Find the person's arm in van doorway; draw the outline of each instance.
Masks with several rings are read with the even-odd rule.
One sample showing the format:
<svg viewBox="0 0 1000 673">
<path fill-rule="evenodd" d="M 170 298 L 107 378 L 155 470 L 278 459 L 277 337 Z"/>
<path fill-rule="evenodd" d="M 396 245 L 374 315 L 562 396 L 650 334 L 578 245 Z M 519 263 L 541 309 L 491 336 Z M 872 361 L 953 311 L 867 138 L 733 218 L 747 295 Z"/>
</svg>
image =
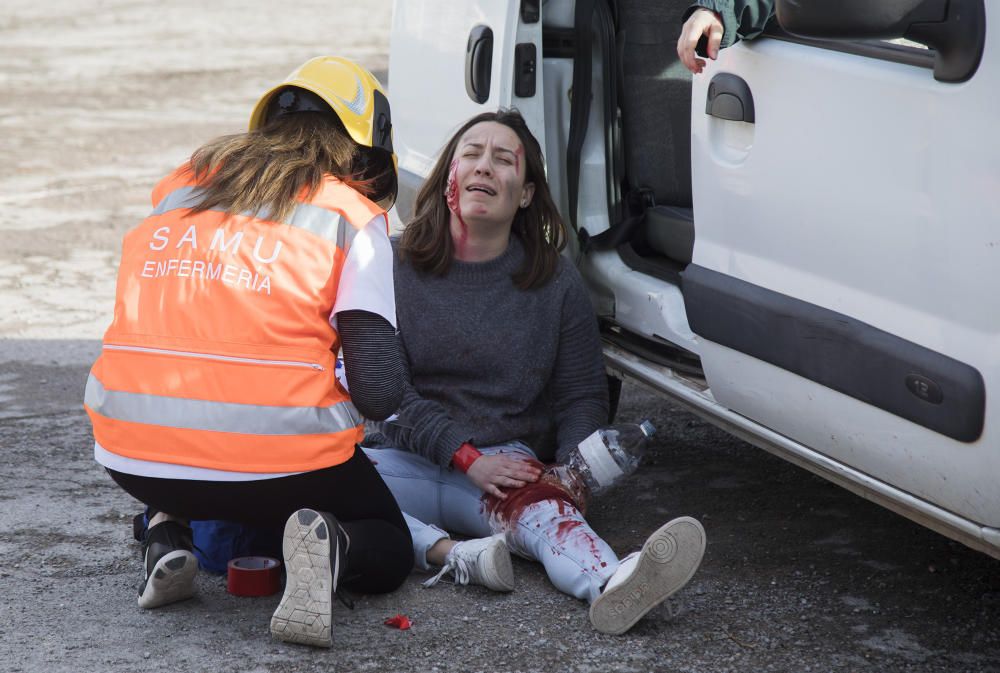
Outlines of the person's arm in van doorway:
<svg viewBox="0 0 1000 673">
<path fill-rule="evenodd" d="M 702 37 L 707 40 L 707 57 L 713 60 L 717 58 L 719 50 L 730 46 L 740 39 L 747 40 L 757 37 L 763 30 L 774 12 L 774 0 L 697 0 L 687 10 L 682 30 L 677 45 L 677 53 L 683 64 L 693 73 L 698 74 L 704 69 L 705 61 L 696 54 L 696 48 Z"/>
<path fill-rule="evenodd" d="M 342 345 L 345 373 L 353 404 L 364 417 L 377 421 L 383 420 L 397 410 L 402 399 L 403 367 L 394 327 L 382 316 L 363 310 L 347 310 L 338 314 L 338 329 Z"/>
</svg>

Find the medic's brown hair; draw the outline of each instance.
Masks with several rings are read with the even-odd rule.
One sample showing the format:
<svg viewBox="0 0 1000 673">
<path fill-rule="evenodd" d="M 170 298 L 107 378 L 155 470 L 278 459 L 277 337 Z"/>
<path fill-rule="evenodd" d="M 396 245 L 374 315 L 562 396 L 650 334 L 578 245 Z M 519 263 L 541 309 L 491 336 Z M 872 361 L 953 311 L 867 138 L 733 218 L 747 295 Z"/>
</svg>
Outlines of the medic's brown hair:
<svg viewBox="0 0 1000 673">
<path fill-rule="evenodd" d="M 335 114 L 305 112 L 276 118 L 254 131 L 217 138 L 195 151 L 190 163 L 197 180 L 205 189 L 205 196 L 192 213 L 217 208 L 233 213 L 267 213 L 266 218 L 275 221 L 282 221 L 303 197 L 307 200 L 314 195 L 322 184 L 325 175 L 331 175 L 371 199 L 378 193 L 382 181 L 396 179 L 389 153 L 370 150 L 354 143 Z"/>
</svg>

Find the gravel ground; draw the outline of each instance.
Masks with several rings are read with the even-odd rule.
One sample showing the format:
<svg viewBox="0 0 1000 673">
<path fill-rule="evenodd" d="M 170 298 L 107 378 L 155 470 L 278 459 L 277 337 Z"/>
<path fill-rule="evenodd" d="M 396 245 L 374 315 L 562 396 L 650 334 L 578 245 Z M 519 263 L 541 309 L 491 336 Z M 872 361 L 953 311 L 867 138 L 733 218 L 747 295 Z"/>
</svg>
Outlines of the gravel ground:
<svg viewBox="0 0 1000 673">
<path fill-rule="evenodd" d="M 116 257 L 121 234 L 148 211 L 148 192 L 158 178 L 209 137 L 242 129 L 256 93 L 312 54 L 342 52 L 385 74 L 391 4 L 299 1 L 293 5 L 226 0 L 211 3 L 79 0 L 5 0 L 0 16 L 0 301 L 0 585 L 0 671 L 134 671 L 142 668 L 229 671 L 1000 671 L 1000 563 L 962 547 L 728 436 L 636 387 L 625 385 L 620 418 L 651 417 L 660 429 L 641 473 L 594 505 L 591 523 L 621 553 L 637 547 L 656 526 L 677 515 L 692 514 L 703 521 L 710 540 L 702 569 L 676 600 L 676 615 L 662 609 L 619 638 L 591 631 L 583 604 L 552 589 L 538 565 L 516 561 L 517 591 L 500 597 L 477 587 L 421 589 L 419 574 L 393 595 L 360 598 L 354 611 L 335 610 L 335 646 L 329 651 L 284 645 L 268 638 L 267 624 L 278 597 L 243 599 L 227 595 L 222 578 L 202 574 L 193 600 L 147 613 L 134 603 L 140 571 L 138 546 L 131 540 L 130 517 L 139 508 L 93 463 L 89 424 L 81 408 L 83 386 L 112 307 Z M 406 632 L 384 627 L 382 620 L 398 613 L 409 615 L 414 627 Z"/>
<path fill-rule="evenodd" d="M 130 671 L 166 656 L 175 670 L 286 671 L 298 670 L 459 671 L 1000 671 L 1000 574 L 997 562 L 945 539 L 728 436 L 639 389 L 626 385 L 621 414 L 630 418 L 649 416 L 661 428 L 641 473 L 594 505 L 592 524 L 618 551 L 633 549 L 657 526 L 674 515 L 693 514 L 704 522 L 710 540 L 702 569 L 676 600 L 676 616 L 662 609 L 620 638 L 591 631 L 583 604 L 552 589 L 538 565 L 516 561 L 517 591 L 498 596 L 478 587 L 422 589 L 417 574 L 393 595 L 360 598 L 354 611 L 335 610 L 335 646 L 328 652 L 272 642 L 266 629 L 278 597 L 247 599 L 227 595 L 222 577 L 201 574 L 195 599 L 151 612 L 138 609 L 134 599 L 140 571 L 138 545 L 130 540 L 130 517 L 138 508 L 92 461 L 88 422 L 78 407 L 87 364 L 58 364 L 64 342 L 53 341 L 35 350 L 32 361 L 4 361 L 0 392 L 8 401 L 0 425 L 0 503 L 0 581 L 7 598 L 0 606 L 0 671 Z M 403 633 L 383 626 L 382 620 L 399 612 L 411 617 L 413 628 Z M 98 343 L 75 344 L 77 351 L 95 353 Z"/>
</svg>

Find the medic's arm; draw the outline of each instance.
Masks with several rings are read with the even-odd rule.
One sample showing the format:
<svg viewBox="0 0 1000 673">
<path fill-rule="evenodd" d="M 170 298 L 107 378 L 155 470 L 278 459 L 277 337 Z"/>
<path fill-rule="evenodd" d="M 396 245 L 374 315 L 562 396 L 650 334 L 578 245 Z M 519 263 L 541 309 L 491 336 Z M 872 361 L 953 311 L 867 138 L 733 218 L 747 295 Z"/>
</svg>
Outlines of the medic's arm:
<svg viewBox="0 0 1000 673">
<path fill-rule="evenodd" d="M 382 316 L 362 310 L 349 310 L 338 313 L 338 327 L 342 345 L 345 371 L 352 401 L 362 415 L 371 420 L 380 421 L 390 416 L 399 406 L 402 398 L 403 366 L 397 343 L 394 327 Z"/>
</svg>

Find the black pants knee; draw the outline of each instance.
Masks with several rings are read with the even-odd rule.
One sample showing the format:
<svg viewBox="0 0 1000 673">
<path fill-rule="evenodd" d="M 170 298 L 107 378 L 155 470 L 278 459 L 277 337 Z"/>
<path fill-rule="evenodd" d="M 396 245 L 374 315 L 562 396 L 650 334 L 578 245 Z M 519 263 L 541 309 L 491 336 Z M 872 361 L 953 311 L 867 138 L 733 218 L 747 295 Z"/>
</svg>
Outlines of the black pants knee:
<svg viewBox="0 0 1000 673">
<path fill-rule="evenodd" d="M 337 466 L 286 477 L 230 482 L 165 479 L 133 475 L 107 470 L 115 482 L 128 493 L 153 509 L 191 520 L 228 520 L 280 532 L 289 516 L 298 509 L 309 508 L 334 514 L 351 539 L 343 585 L 355 590 L 368 593 L 389 592 L 400 586 L 413 567 L 412 542 L 405 522 L 393 496 L 363 451 L 357 450 L 349 460 Z"/>
</svg>

